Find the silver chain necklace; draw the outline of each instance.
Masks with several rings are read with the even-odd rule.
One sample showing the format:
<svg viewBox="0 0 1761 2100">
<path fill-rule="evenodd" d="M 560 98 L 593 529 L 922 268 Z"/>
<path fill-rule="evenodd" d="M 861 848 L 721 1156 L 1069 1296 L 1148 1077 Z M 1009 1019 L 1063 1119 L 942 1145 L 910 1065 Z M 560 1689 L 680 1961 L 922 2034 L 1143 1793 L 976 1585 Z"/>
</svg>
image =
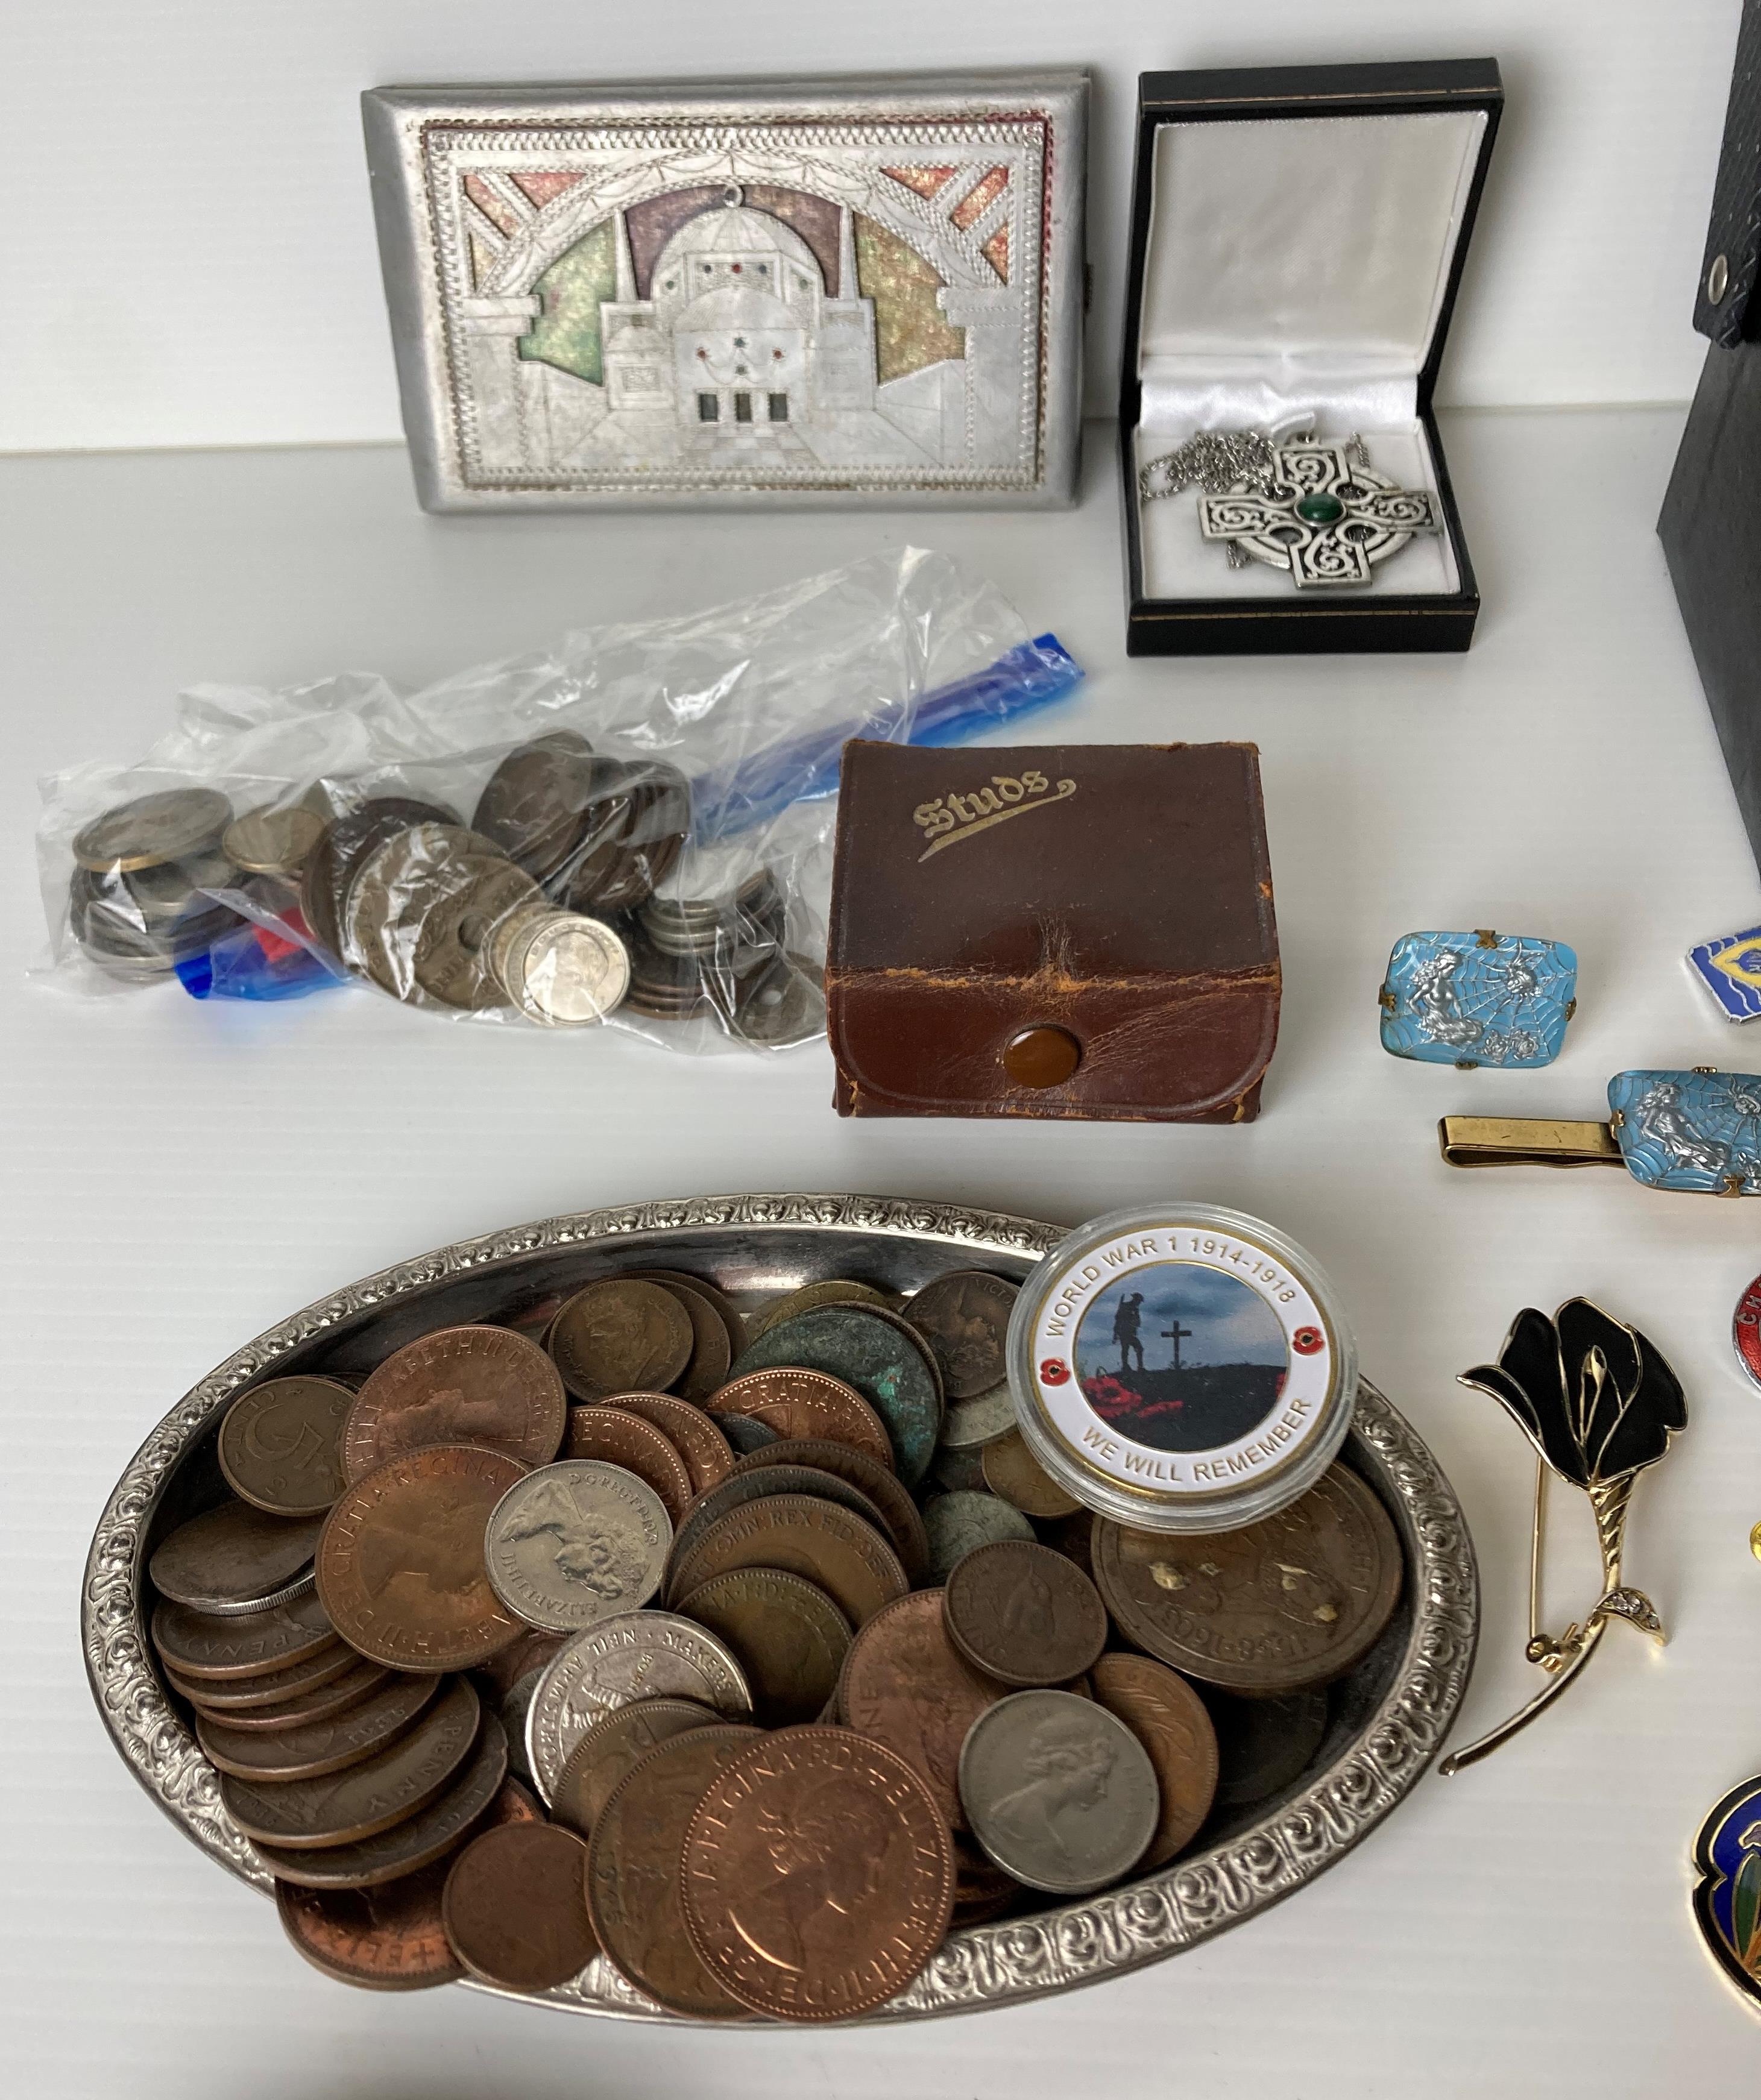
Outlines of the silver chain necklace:
<svg viewBox="0 0 1761 2100">
<path fill-rule="evenodd" d="M 1199 430 L 1175 450 L 1147 462 L 1139 471 L 1140 493 L 1145 501 L 1172 497 L 1196 483 L 1213 496 L 1228 493 L 1238 480 L 1264 481 L 1274 467 L 1274 439 L 1264 429 Z M 1368 467 L 1369 457 L 1362 435 L 1354 432 L 1346 448 L 1356 465 Z M 1280 441 L 1291 445 L 1319 442 L 1312 437 L 1300 435 Z"/>
<path fill-rule="evenodd" d="M 1146 502 L 1171 497 L 1198 483 L 1198 523 L 1205 540 L 1224 544 L 1230 567 L 1244 569 L 1252 559 L 1287 571 L 1298 589 L 1367 585 L 1374 565 L 1399 552 L 1415 533 L 1437 535 L 1444 531 L 1441 505 L 1427 490 L 1406 490 L 1370 469 L 1367 448 L 1359 432 L 1344 443 L 1324 442 L 1309 431 L 1282 437 L 1264 429 L 1199 430 L 1172 452 L 1145 463 L 1139 473 L 1140 496 Z"/>
</svg>

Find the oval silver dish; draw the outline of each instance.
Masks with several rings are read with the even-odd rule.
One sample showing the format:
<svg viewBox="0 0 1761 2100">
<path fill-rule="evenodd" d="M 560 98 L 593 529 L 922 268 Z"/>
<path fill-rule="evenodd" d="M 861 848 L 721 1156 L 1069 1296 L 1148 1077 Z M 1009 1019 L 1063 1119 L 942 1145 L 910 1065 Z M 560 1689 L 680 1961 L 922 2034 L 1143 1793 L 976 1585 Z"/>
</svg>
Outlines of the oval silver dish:
<svg viewBox="0 0 1761 2100">
<path fill-rule="evenodd" d="M 106 1504 L 90 1548 L 82 1599 L 82 1644 L 95 1701 L 120 1754 L 155 1802 L 220 1865 L 268 1893 L 272 1877 L 222 1805 L 216 1773 L 167 1696 L 147 1630 L 145 1563 L 161 1535 L 223 1492 L 214 1448 L 220 1414 L 243 1388 L 263 1376 L 315 1370 L 357 1377 L 415 1335 L 439 1325 L 520 1316 L 597 1277 L 635 1264 L 697 1268 L 738 1300 L 841 1274 L 907 1291 L 949 1267 L 980 1265 L 1017 1280 L 1068 1229 L 955 1205 L 849 1194 L 713 1197 L 582 1212 L 458 1242 L 356 1282 L 274 1326 L 227 1358 L 173 1407 L 131 1459 Z M 953 1933 L 911 1988 L 870 2018 L 896 2021 L 1008 2004 L 1112 1976 L 1183 1951 L 1289 1895 L 1339 1860 L 1404 1798 L 1442 1745 L 1472 1671 L 1480 1612 L 1472 1540 L 1454 1493 L 1427 1447 L 1388 1400 L 1362 1382 L 1344 1457 L 1380 1496 L 1400 1532 L 1408 1571 L 1402 1601 L 1380 1643 L 1334 1691 L 1330 1730 L 1310 1766 L 1284 1793 L 1218 1821 L 1205 1848 L 1103 1895 Z M 531 2001 L 566 2011 L 673 2021 L 598 1958 L 572 1983 Z"/>
</svg>

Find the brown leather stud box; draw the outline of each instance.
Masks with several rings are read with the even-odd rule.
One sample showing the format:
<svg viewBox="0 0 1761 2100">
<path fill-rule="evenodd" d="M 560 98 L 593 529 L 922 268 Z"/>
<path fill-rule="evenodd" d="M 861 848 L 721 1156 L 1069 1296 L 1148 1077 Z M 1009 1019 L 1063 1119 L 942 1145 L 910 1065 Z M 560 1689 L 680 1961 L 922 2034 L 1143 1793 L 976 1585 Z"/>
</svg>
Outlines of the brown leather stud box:
<svg viewBox="0 0 1761 2100">
<path fill-rule="evenodd" d="M 841 1114 L 990 1116 L 1214 1122 L 1251 1120 L 1277 1038 L 1281 974 L 1256 748 L 1248 743 L 928 749 L 856 740 L 843 753 L 827 977 L 829 1035 L 837 1067 L 836 1105 Z"/>
</svg>

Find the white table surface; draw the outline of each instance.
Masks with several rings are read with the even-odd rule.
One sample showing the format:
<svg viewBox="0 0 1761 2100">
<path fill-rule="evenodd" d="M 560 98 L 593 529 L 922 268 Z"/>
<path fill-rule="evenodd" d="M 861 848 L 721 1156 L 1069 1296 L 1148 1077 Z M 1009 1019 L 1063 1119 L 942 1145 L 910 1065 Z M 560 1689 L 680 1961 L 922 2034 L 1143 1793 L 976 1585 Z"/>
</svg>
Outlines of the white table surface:
<svg viewBox="0 0 1761 2100">
<path fill-rule="evenodd" d="M 1732 1366 L 1727 1335 L 1736 1295 L 1761 1265 L 1761 1207 L 1649 1195 L 1618 1174 L 1451 1173 L 1437 1159 L 1432 1123 L 1450 1109 L 1593 1116 L 1619 1067 L 1761 1059 L 1699 1002 L 1679 962 L 1691 941 L 1759 917 L 1757 885 L 1653 533 L 1679 411 L 1458 416 L 1448 442 L 1486 609 L 1465 657 L 1126 661 L 1110 434 L 1094 431 L 1084 505 L 1072 515 L 430 520 L 413 507 L 402 455 L 389 449 L 49 457 L 0 463 L 5 836 L 7 1381 L 0 1551 L 6 1767 L 5 2046 L 20 2094 L 133 2096 L 833 2095 L 1061 2097 L 1077 2089 L 1237 2096 L 1754 2093 L 1761 2024 L 1716 1976 L 1689 1925 L 1686 1848 L 1712 1802 L 1761 1763 L 1761 1572 L 1746 1542 L 1761 1508 L 1761 1399 Z M 1587 1292 L 1648 1330 L 1684 1377 L 1693 1417 L 1674 1455 L 1637 1492 L 1628 1567 L 1673 1629 L 1663 1652 L 1622 1629 L 1558 1710 L 1481 1768 L 1420 1789 L 1360 1850 L 1289 1904 L 1167 1965 L 1027 2008 L 882 2032 L 690 2034 L 551 2016 L 461 1990 L 379 1998 L 324 1981 L 285 1947 L 270 1906 L 213 1865 L 153 1811 L 110 1747 L 87 1696 L 77 1636 L 80 1576 L 91 1527 L 113 1480 L 151 1424 L 207 1369 L 257 1330 L 340 1282 L 452 1238 L 564 1210 L 664 1193 L 845 1189 L 951 1198 L 1064 1220 L 1176 1191 L 1271 1218 L 1321 1257 L 1353 1308 L 1365 1366 L 1427 1436 L 1467 1505 L 1485 1572 L 1484 1642 L 1462 1726 L 1476 1733 L 1520 1702 L 1534 1675 L 1519 1652 L 1531 1466 L 1515 1428 L 1454 1374 L 1494 1352 L 1516 1309 Z M 630 1041 L 439 1026 L 355 994 L 271 1008 L 195 1004 L 174 988 L 83 1004 L 23 979 L 42 935 L 29 847 L 38 773 L 143 747 L 179 686 L 205 679 L 280 683 L 364 664 L 411 682 L 594 621 L 704 605 L 911 537 L 982 566 L 1089 669 L 1081 696 L 1031 732 L 1070 741 L 1251 738 L 1260 743 L 1286 976 L 1282 1039 L 1257 1125 L 1231 1129 L 836 1120 L 823 1045 L 773 1062 L 677 1060 Z M 1391 940 L 1407 928 L 1487 925 L 1567 938 L 1582 956 L 1582 1008 L 1560 1064 L 1533 1075 L 1468 1074 L 1389 1061 L 1377 1048 L 1375 994 Z M 1555 1621 L 1595 1594 L 1561 1577 Z"/>
</svg>

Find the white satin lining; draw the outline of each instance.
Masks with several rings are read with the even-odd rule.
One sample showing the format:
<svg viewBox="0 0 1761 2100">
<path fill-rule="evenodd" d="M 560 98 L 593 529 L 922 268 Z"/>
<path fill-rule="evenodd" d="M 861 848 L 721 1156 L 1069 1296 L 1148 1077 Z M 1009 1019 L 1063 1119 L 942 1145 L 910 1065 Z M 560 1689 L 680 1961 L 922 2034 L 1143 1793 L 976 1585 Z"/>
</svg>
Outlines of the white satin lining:
<svg viewBox="0 0 1761 2100">
<path fill-rule="evenodd" d="M 1196 488 L 1171 498 L 1139 503 L 1144 593 L 1157 599 L 1255 598 L 1292 598 L 1297 594 L 1288 572 L 1252 560 L 1242 570 L 1230 567 L 1225 545 L 1202 538 L 1198 523 Z M 1447 533 L 1412 537 L 1403 549 L 1374 567 L 1369 584 L 1302 594 L 1336 604 L 1379 596 L 1452 593 L 1459 589 L 1459 571 Z M 1406 487 L 1437 491 L 1435 470 L 1424 428 L 1415 420 L 1400 426 L 1367 428 L 1362 430 L 1372 467 Z M 1138 468 L 1172 448 L 1168 437 L 1140 428 L 1135 448 Z M 1343 428 L 1325 417 L 1319 420 L 1315 434 L 1327 441 L 1348 439 L 1357 426 Z"/>
<path fill-rule="evenodd" d="M 1363 435 L 1373 468 L 1406 486 L 1437 491 L 1429 443 L 1417 417 L 1417 381 L 1436 329 L 1487 120 L 1483 111 L 1163 124 L 1157 129 L 1139 364 L 1142 392 L 1136 451 L 1141 465 L 1201 430 L 1267 428 L 1308 419 L 1323 439 Z M 1283 596 L 1293 591 L 1287 573 L 1257 563 L 1232 570 L 1223 547 L 1198 537 L 1194 492 L 1141 505 L 1145 593 L 1153 598 Z M 1460 569 L 1445 536 L 1416 539 L 1375 571 L 1371 584 L 1326 594 L 1331 599 L 1454 593 Z"/>
</svg>

